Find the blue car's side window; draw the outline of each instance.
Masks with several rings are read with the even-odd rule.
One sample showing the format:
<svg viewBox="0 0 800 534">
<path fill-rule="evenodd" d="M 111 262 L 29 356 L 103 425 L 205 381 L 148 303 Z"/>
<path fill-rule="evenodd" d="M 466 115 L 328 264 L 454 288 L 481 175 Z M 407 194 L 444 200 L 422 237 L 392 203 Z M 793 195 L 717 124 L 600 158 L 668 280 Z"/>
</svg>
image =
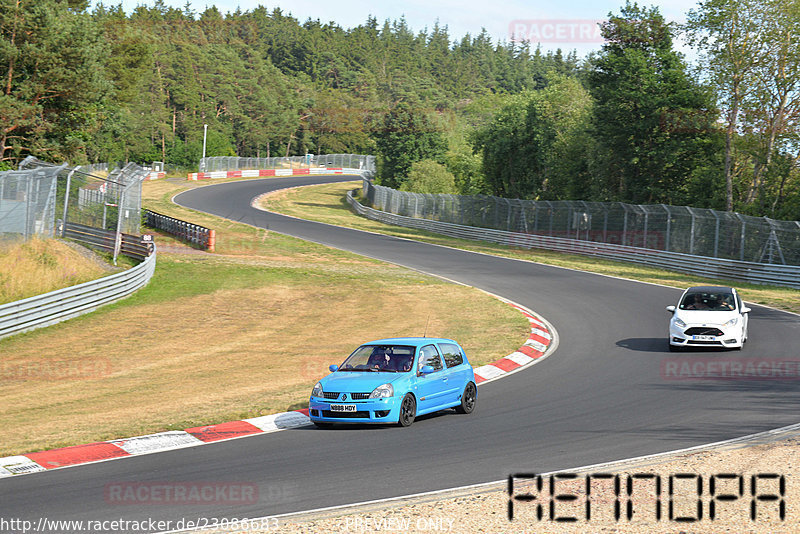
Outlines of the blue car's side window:
<svg viewBox="0 0 800 534">
<path fill-rule="evenodd" d="M 443 366 L 441 358 L 434 345 L 428 345 L 421 348 L 417 371 L 421 371 L 422 367 L 429 364 L 434 370 L 434 372 L 442 370 Z"/>
<path fill-rule="evenodd" d="M 463 356 L 461 350 L 457 345 L 449 343 L 440 343 L 439 348 L 441 351 L 448 369 L 463 364 Z"/>
</svg>

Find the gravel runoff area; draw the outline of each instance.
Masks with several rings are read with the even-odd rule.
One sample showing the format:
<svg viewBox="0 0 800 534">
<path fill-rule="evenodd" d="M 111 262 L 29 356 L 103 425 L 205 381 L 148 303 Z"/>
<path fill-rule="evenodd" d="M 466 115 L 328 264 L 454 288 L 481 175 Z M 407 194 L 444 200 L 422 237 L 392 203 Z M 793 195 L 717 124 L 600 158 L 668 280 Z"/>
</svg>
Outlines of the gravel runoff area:
<svg viewBox="0 0 800 534">
<path fill-rule="evenodd" d="M 514 478 L 513 489 L 505 482 L 374 503 L 266 519 L 250 528 L 232 528 L 202 532 L 297 533 L 325 533 L 430 532 L 511 534 L 596 532 L 605 533 L 800 533 L 800 429 L 799 425 L 691 450 L 611 463 L 565 472 L 571 479 L 542 474 L 540 491 L 536 479 Z M 513 504 L 513 520 L 509 520 L 509 502 Z M 632 495 L 628 496 L 628 484 L 633 481 Z M 655 519 L 659 507 L 661 519 Z M 590 517 L 587 521 L 587 501 Z"/>
</svg>

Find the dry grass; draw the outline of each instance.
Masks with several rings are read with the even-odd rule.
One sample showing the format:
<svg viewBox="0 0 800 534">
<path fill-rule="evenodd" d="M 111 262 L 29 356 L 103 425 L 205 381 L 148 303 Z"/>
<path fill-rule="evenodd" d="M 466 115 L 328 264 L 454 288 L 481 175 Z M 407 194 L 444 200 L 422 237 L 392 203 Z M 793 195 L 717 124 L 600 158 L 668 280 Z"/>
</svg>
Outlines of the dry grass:
<svg viewBox="0 0 800 534">
<path fill-rule="evenodd" d="M 96 279 L 108 274 L 104 268 L 95 261 L 59 240 L 34 238 L 26 242 L 0 243 L 0 304 L 7 303 Z"/>
<path fill-rule="evenodd" d="M 167 205 L 153 209 L 216 228 L 229 254 L 205 254 L 158 235 L 159 254 L 156 275 L 147 287 L 121 302 L 59 325 L 0 341 L 0 405 L 0 456 L 228 421 L 305 407 L 312 384 L 327 373 L 328 364 L 341 362 L 359 343 L 383 337 L 422 334 L 428 322 L 428 335 L 454 338 L 461 342 L 474 365 L 493 361 L 514 351 L 527 339 L 528 323 L 516 310 L 477 290 L 453 284 L 406 269 L 272 233 L 258 233 L 255 229 Z M 181 187 L 164 181 L 145 183 L 146 198 L 168 199 Z"/>
<path fill-rule="evenodd" d="M 457 239 L 412 229 L 387 225 L 358 216 L 352 212 L 344 198 L 346 192 L 360 187 L 361 182 L 347 182 L 285 190 L 261 198 L 261 206 L 272 211 L 333 224 L 408 238 L 480 252 L 533 261 L 552 265 L 682 288 L 694 285 L 715 285 L 726 283 L 737 287 L 745 300 L 786 310 L 800 313 L 800 290 L 711 279 L 637 265 L 582 256 L 565 254 L 538 249 L 517 249 L 486 243 Z"/>
</svg>

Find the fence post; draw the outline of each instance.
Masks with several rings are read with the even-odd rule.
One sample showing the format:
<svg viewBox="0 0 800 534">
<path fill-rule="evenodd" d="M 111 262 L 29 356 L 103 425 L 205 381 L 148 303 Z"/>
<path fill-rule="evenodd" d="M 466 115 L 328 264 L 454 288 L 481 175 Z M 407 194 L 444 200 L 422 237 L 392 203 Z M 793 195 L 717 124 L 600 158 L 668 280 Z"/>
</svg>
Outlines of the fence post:
<svg viewBox="0 0 800 534">
<path fill-rule="evenodd" d="M 740 238 L 740 261 L 744 261 L 745 253 L 745 240 L 746 224 L 746 220 L 738 213 L 736 213 L 737 219 L 738 217 L 742 225 L 741 229 Z"/>
<path fill-rule="evenodd" d="M 72 175 L 81 167 L 79 166 L 73 169 L 68 173 L 66 181 L 66 188 L 64 202 L 63 217 L 62 234 L 61 238 L 65 237 L 67 221 L 68 207 L 69 198 L 70 194 L 71 181 Z"/>
<path fill-rule="evenodd" d="M 620 203 L 622 206 L 624 211 L 623 226 L 623 230 L 621 242 L 623 246 L 626 244 L 627 237 L 628 215 L 628 209 L 626 204 Z"/>
<path fill-rule="evenodd" d="M 665 210 L 667 215 L 666 220 L 666 233 L 665 246 L 664 250 L 669 251 L 671 224 L 671 212 L 665 204 L 660 204 Z"/>
<path fill-rule="evenodd" d="M 643 248 L 648 248 L 648 231 L 649 213 L 642 205 L 638 205 L 644 210 L 644 217 L 643 238 L 643 242 L 642 244 Z"/>
<path fill-rule="evenodd" d="M 29 238 L 30 217 L 31 197 L 31 176 L 29 175 L 26 181 L 26 187 L 25 210 L 24 237 L 26 242 Z"/>
</svg>

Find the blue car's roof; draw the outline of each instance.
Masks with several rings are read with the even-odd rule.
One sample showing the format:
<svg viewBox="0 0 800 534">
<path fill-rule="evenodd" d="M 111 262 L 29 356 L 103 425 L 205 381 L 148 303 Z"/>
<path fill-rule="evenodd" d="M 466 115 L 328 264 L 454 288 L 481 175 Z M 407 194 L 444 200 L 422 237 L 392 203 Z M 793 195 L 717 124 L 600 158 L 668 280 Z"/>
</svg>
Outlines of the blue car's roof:
<svg viewBox="0 0 800 534">
<path fill-rule="evenodd" d="M 364 343 L 361 345 L 395 344 L 393 345 L 408 345 L 418 347 L 434 343 L 458 343 L 453 340 L 444 338 L 411 337 L 401 337 L 397 338 L 390 338 L 377 340 Z"/>
</svg>

